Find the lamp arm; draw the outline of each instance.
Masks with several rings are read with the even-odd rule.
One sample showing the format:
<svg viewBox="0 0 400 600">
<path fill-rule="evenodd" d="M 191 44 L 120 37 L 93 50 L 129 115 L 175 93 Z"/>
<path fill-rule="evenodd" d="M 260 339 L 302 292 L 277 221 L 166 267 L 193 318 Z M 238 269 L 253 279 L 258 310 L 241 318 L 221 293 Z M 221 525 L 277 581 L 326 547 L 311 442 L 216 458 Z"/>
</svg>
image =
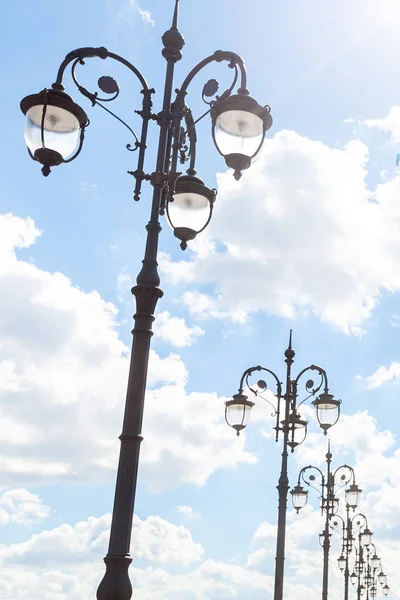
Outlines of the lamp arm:
<svg viewBox="0 0 400 600">
<path fill-rule="evenodd" d="M 238 91 L 244 94 L 248 94 L 247 85 L 247 75 L 244 60 L 237 54 L 233 52 L 217 50 L 216 52 L 198 63 L 190 72 L 185 79 L 181 87 L 177 92 L 175 104 L 183 106 L 185 95 L 186 97 L 188 87 L 196 75 L 204 68 L 213 62 L 228 62 L 228 66 L 235 69 L 235 75 L 233 83 L 223 95 L 229 96 L 235 86 L 237 79 L 237 68 L 240 72 L 240 87 Z M 203 95 L 208 96 L 213 96 L 218 90 L 218 83 L 214 80 L 209 80 L 215 84 L 213 93 L 205 93 L 203 88 Z"/>
<path fill-rule="evenodd" d="M 243 385 L 246 378 L 246 384 L 249 376 L 256 371 L 263 371 L 269 373 L 275 380 L 277 387 L 277 395 L 279 400 L 282 394 L 282 385 L 277 375 L 271 370 L 260 365 L 256 365 L 258 366 L 251 367 L 245 370 L 240 380 L 239 393 L 243 393 Z M 253 391 L 252 389 L 253 393 L 256 393 Z"/>
<path fill-rule="evenodd" d="M 324 493 L 326 485 L 326 480 L 324 475 L 322 471 L 317 467 L 312 465 L 309 465 L 302 468 L 299 473 L 298 478 L 298 486 L 301 480 L 307 485 L 315 490 L 320 493 L 320 497 L 322 501 L 321 508 L 323 505 L 324 497 Z M 307 471 L 313 470 L 318 472 L 321 478 L 321 491 L 313 484 L 315 477 L 311 474 L 307 477 L 305 476 Z"/>
<path fill-rule="evenodd" d="M 368 520 L 366 516 L 362 513 L 357 513 L 357 514 L 353 516 L 351 520 L 353 526 L 353 523 L 356 519 L 362 517 L 363 521 L 362 525 L 361 522 L 359 520 L 356 524 L 356 525 L 361 526 L 361 525 L 366 526 L 368 529 Z"/>
<path fill-rule="evenodd" d="M 351 481 L 355 484 L 355 474 L 354 469 L 350 466 L 346 464 L 345 464 L 336 468 L 336 469 L 332 475 L 333 479 L 333 482 L 336 483 L 336 476 L 342 469 L 344 472 L 339 480 L 341 480 L 341 484 L 337 491 L 341 489 Z"/>
<path fill-rule="evenodd" d="M 306 383 L 305 387 L 309 395 L 297 405 L 297 408 L 306 401 L 309 397 L 314 396 L 324 385 L 324 392 L 327 393 L 329 392 L 327 372 L 321 367 L 313 364 L 305 368 L 301 371 L 293 382 L 294 398 L 295 407 L 294 405 L 294 410 L 296 407 L 297 390 L 299 381 L 303 376 L 306 373 L 310 371 L 315 371 L 321 376 L 321 381 L 314 388 L 314 381 L 310 379 Z"/>
<path fill-rule="evenodd" d="M 97 57 L 102 59 L 111 58 L 127 67 L 139 80 L 144 90 L 148 92 L 151 91 L 144 77 L 138 69 L 127 60 L 117 54 L 110 52 L 104 47 L 82 47 L 69 52 L 60 66 L 58 71 L 56 81 L 52 87 L 57 90 L 64 91 L 64 87 L 62 81 L 65 70 L 70 63 L 77 60 L 82 64 L 84 64 L 84 59 Z"/>
<path fill-rule="evenodd" d="M 342 533 L 341 534 L 342 538 L 342 554 L 344 548 L 346 533 L 346 523 L 343 518 L 339 515 L 334 515 L 335 520 L 333 521 L 333 525 L 330 525 L 330 528 L 337 533 Z M 341 521 L 342 525 L 342 531 L 340 532 L 340 530 L 335 528 L 339 526 L 339 522 L 336 520 L 338 519 Z"/>
<path fill-rule="evenodd" d="M 127 171 L 136 178 L 134 193 L 134 200 L 140 200 L 141 186 L 144 179 L 150 180 L 151 176 L 144 173 L 143 169 L 144 165 L 149 119 L 156 118 L 152 113 L 152 95 L 155 90 L 149 87 L 142 73 L 130 62 L 117 54 L 110 52 L 105 47 L 83 47 L 74 50 L 67 54 L 58 71 L 56 81 L 52 86 L 55 91 L 64 91 L 63 79 L 66 68 L 72 63 L 71 68 L 72 78 L 80 93 L 89 99 L 93 106 L 97 105 L 109 113 L 126 127 L 134 137 L 134 144 L 127 144 L 126 148 L 131 151 L 139 150 L 136 171 Z M 98 84 L 100 89 L 111 97 L 107 98 L 99 97 L 97 92 L 92 93 L 78 82 L 75 72 L 76 66 L 85 64 L 85 59 L 96 57 L 103 59 L 110 58 L 124 65 L 137 77 L 142 87 L 141 93 L 143 94 L 142 109 L 136 112 L 142 117 L 142 130 L 139 138 L 132 128 L 123 120 L 101 103 L 115 100 L 119 94 L 119 85 L 112 77 L 100 78 Z M 77 153 L 72 158 L 76 157 L 82 146 L 83 136 L 81 136 L 80 145 Z"/>
</svg>

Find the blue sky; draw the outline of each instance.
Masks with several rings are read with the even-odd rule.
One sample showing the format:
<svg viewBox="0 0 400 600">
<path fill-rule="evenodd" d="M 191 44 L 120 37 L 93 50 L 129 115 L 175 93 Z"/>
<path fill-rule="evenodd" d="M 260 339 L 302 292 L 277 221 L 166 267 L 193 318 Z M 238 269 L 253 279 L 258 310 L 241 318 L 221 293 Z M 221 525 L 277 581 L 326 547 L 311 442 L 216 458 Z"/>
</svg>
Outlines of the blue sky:
<svg viewBox="0 0 400 600">
<path fill-rule="evenodd" d="M 369 515 L 393 591 L 396 587 L 396 525 L 400 494 L 398 434 L 400 240 L 400 184 L 395 161 L 400 145 L 400 119 L 397 47 L 399 9 L 394 1 L 317 2 L 203 1 L 181 0 L 180 28 L 185 38 L 184 56 L 176 70 L 176 87 L 196 63 L 217 49 L 232 50 L 245 57 L 251 94 L 262 104 L 271 104 L 274 121 L 260 158 L 237 184 L 212 145 L 208 119 L 199 124 L 198 172 L 208 186 L 220 188 L 211 227 L 183 254 L 166 222 L 160 238 L 160 269 L 165 295 L 159 305 L 153 345 L 132 550 L 135 560 L 132 572 L 138 600 L 233 597 L 256 600 L 271 594 L 280 452 L 273 439 L 270 411 L 258 402 L 246 434 L 237 439 L 223 422 L 223 400 L 236 392 L 243 369 L 261 363 L 284 377 L 283 355 L 291 327 L 294 332 L 295 372 L 314 362 L 327 369 L 333 393 L 343 400 L 343 417 L 331 434 L 335 464 L 352 463 L 364 492 L 362 509 Z M 34 3 L 11 3 L 4 9 L 7 26 L 0 41 L 3 59 L 3 156 L 1 172 L 0 271 L 3 292 L 0 307 L 1 468 L 0 501 L 0 597 L 9 600 L 23 597 L 70 600 L 94 597 L 106 551 L 125 388 L 133 302 L 129 292 L 140 266 L 150 205 L 150 187 L 143 187 L 141 202 L 133 202 L 133 180 L 125 171 L 134 170 L 136 157 L 125 150 L 130 133 L 79 95 L 68 76 L 65 88 L 87 112 L 91 121 L 80 157 L 72 163 L 55 168 L 47 179 L 27 154 L 23 138 L 24 120 L 19 108 L 21 98 L 52 84 L 65 53 L 79 46 L 104 46 L 134 63 L 156 90 L 155 107 L 160 109 L 165 65 L 159 38 L 170 25 L 173 0 L 91 0 L 62 3 L 39 0 Z M 286 600 L 320 592 L 321 556 L 316 533 L 322 528 L 316 496 L 301 516 L 289 515 Z M 112 109 L 138 131 L 139 86 L 121 67 L 110 60 L 90 60 L 78 71 L 82 84 L 92 90 L 100 74 L 117 77 L 122 91 Z M 321 466 L 327 444 L 309 408 L 304 411 L 311 424 L 308 438 L 290 459 L 290 482 L 294 485 L 298 470 L 310 461 Z M 188 99 L 195 115 L 202 114 L 201 89 L 208 77 L 228 83 L 230 72 L 217 64 L 197 79 Z M 146 168 L 153 170 L 157 126 L 152 127 Z M 332 584 L 338 594 L 342 584 L 336 564 L 332 564 Z"/>
</svg>

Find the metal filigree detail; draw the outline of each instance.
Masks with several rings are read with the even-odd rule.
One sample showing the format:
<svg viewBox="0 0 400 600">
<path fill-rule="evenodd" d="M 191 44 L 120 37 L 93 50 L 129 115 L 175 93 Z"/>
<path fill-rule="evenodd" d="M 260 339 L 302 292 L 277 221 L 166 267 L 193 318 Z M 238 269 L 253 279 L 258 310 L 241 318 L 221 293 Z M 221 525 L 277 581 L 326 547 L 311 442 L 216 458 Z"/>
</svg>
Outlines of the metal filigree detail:
<svg viewBox="0 0 400 600">
<path fill-rule="evenodd" d="M 86 97 L 92 102 L 92 106 L 97 105 L 114 117 L 129 130 L 135 140 L 135 144 L 127 143 L 126 148 L 130 151 L 136 151 L 141 145 L 138 137 L 134 130 L 122 119 L 112 111 L 103 105 L 102 103 L 114 101 L 119 96 L 120 90 L 119 86 L 116 80 L 109 76 L 101 76 L 98 80 L 98 87 L 105 93 L 112 96 L 108 98 L 99 97 L 98 92 L 91 92 L 79 84 L 76 74 L 76 68 L 78 64 L 84 65 L 86 61 L 82 58 L 78 58 L 72 63 L 71 72 L 72 78 L 80 93 Z"/>
<path fill-rule="evenodd" d="M 273 411 L 271 414 L 272 417 L 276 417 L 277 413 L 278 406 L 273 404 L 268 397 L 265 396 L 264 393 L 269 391 L 268 386 L 266 380 L 260 379 L 254 384 L 251 383 L 251 378 L 256 370 L 265 370 L 260 367 L 259 369 L 254 369 L 246 374 L 245 378 L 245 382 L 246 386 L 255 396 L 259 397 L 266 402 L 272 407 Z M 281 391 L 278 389 L 277 394 Z"/>
<path fill-rule="evenodd" d="M 218 91 L 219 87 L 219 83 L 218 81 L 214 79 L 210 79 L 203 87 L 202 93 L 202 97 L 203 101 L 207 104 L 209 104 L 210 103 L 204 99 L 206 98 L 210 98 L 214 96 L 215 96 Z"/>
<path fill-rule="evenodd" d="M 120 90 L 118 83 L 115 79 L 110 76 L 103 76 L 98 79 L 98 86 L 104 93 L 109 94 L 118 94 Z"/>
<path fill-rule="evenodd" d="M 305 390 L 308 395 L 302 400 L 297 405 L 298 408 L 310 398 L 316 395 L 321 389 L 325 383 L 325 379 L 324 372 L 317 367 L 314 367 L 314 370 L 317 370 L 320 379 L 317 383 L 312 379 L 308 379 L 305 383 Z M 296 379 L 296 387 L 299 380 L 300 376 Z"/>
</svg>

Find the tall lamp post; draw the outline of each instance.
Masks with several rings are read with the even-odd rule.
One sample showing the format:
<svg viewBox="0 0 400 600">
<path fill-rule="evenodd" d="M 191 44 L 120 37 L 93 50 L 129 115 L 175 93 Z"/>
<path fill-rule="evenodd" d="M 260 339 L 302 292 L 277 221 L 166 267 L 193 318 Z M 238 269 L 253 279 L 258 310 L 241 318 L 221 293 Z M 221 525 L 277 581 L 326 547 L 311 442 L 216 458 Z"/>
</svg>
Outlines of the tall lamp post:
<svg viewBox="0 0 400 600">
<path fill-rule="evenodd" d="M 340 515 L 335 515 L 336 520 L 333 523 L 332 530 L 339 526 L 338 518 L 340 520 L 342 528 L 341 529 L 341 553 L 338 559 L 338 566 L 341 571 L 344 572 L 344 599 L 348 600 L 349 594 L 349 581 L 354 584 L 354 566 L 352 572 L 350 575 L 349 564 L 350 558 L 352 553 L 355 548 L 354 543 L 356 539 L 354 536 L 357 526 L 359 530 L 363 523 L 366 524 L 367 522 L 365 515 L 359 513 L 350 518 L 350 512 L 348 504 L 346 507 L 346 515 L 344 520 Z M 363 539 L 367 542 L 371 540 L 368 534 L 373 535 L 366 527 Z"/>
<path fill-rule="evenodd" d="M 349 578 L 353 587 L 357 584 L 357 600 L 361 600 L 365 597 L 368 600 L 377 596 L 378 590 L 380 584 L 384 597 L 388 595 L 390 589 L 387 583 L 387 577 L 383 570 L 381 560 L 377 553 L 376 547 L 372 540 L 373 532 L 369 529 L 367 517 L 363 514 L 359 513 L 350 519 L 348 511 L 346 515 L 346 520 L 339 518 L 342 522 L 342 550 L 341 555 L 338 560 L 338 565 L 341 571 L 345 573 L 345 598 L 348 598 L 349 592 Z M 355 552 L 355 558 L 350 576 L 346 578 L 346 569 L 348 570 L 349 562 L 353 549 Z M 336 527 L 340 524 L 336 521 L 332 524 Z M 353 544 L 357 540 L 359 544 Z"/>
<path fill-rule="evenodd" d="M 316 365 L 311 365 L 303 369 L 295 378 L 292 374 L 292 369 L 295 353 L 292 347 L 292 331 L 290 331 L 289 345 L 285 352 L 286 374 L 284 387 L 277 375 L 271 370 L 260 365 L 248 368 L 241 377 L 238 393 L 230 400 L 225 403 L 225 417 L 228 425 L 235 429 L 238 435 L 247 425 L 254 402 L 250 401 L 244 391 L 245 385 L 255 397 L 260 396 L 273 406 L 276 421 L 275 428 L 277 442 L 281 433 L 283 437 L 283 446 L 280 477 L 278 483 L 278 521 L 276 551 L 274 600 L 282 600 L 283 594 L 287 501 L 289 487 L 288 472 L 288 448 L 292 451 L 305 440 L 307 429 L 307 421 L 302 419 L 298 409 L 308 398 L 315 397 L 312 403 L 316 410 L 317 419 L 325 434 L 339 419 L 341 401 L 336 399 L 329 393 L 327 373 L 324 369 Z M 251 379 L 258 372 L 266 373 L 272 380 L 276 389 L 275 406 L 263 394 L 267 389 L 267 384 L 265 380 L 260 380 L 252 386 Z M 312 379 L 306 380 L 305 387 L 308 396 L 303 400 L 298 402 L 299 381 L 310 371 L 315 372 L 319 379 L 315 385 Z"/>
<path fill-rule="evenodd" d="M 89 121 L 85 112 L 64 90 L 63 79 L 66 68 L 70 66 L 72 78 L 79 91 L 95 105 L 100 106 L 127 127 L 134 140 L 126 148 L 137 153 L 136 170 L 128 172 L 135 177 L 134 199 L 139 200 L 143 181 L 149 181 L 154 189 L 143 264 L 132 292 L 136 300 L 136 313 L 134 317 L 133 342 L 124 417 L 108 553 L 105 558 L 106 572 L 97 591 L 97 600 L 129 600 L 133 594 L 128 572 L 130 562 L 130 545 L 138 467 L 144 401 L 152 327 L 157 302 L 162 295 L 157 267 L 158 240 L 161 229 L 159 217 L 165 213 L 183 249 L 210 221 L 217 191 L 207 187 L 196 175 L 196 124 L 204 115 L 211 114 L 212 136 L 218 151 L 225 159 L 226 165 L 234 170 L 234 177 L 238 180 L 261 149 L 265 133 L 272 125 L 269 106 L 260 106 L 249 94 L 244 60 L 233 52 L 217 51 L 203 60 L 191 70 L 173 98 L 175 63 L 181 59 L 184 40 L 178 29 L 178 0 L 176 0 L 172 26 L 162 37 L 162 54 L 167 62 L 162 107 L 159 113 L 152 112 L 152 97 L 154 92 L 138 69 L 127 60 L 103 47 L 83 47 L 69 53 L 60 65 L 55 83 L 51 87 L 22 99 L 21 108 L 26 117 L 25 138 L 30 156 L 42 165 L 43 175 L 48 176 L 52 167 L 73 161 L 80 153 Z M 139 81 L 143 97 L 141 110 L 136 111 L 142 119 L 141 134 L 137 136 L 132 128 L 104 105 L 119 95 L 119 84 L 109 76 L 99 78 L 98 87 L 107 97 L 89 91 L 78 82 L 77 67 L 84 64 L 86 59 L 95 57 L 103 60 L 110 58 L 127 67 Z M 225 62 L 233 71 L 233 81 L 229 88 L 218 96 L 218 82 L 213 78 L 204 85 L 202 96 L 207 106 L 206 113 L 196 120 L 186 102 L 188 88 L 195 76 L 205 67 L 214 62 Z M 157 158 L 154 173 L 144 172 L 148 126 L 154 120 L 159 127 Z M 184 176 L 178 171 L 178 164 L 187 163 L 189 168 Z"/>
<path fill-rule="evenodd" d="M 326 455 L 326 473 L 324 474 L 318 467 L 311 465 L 302 468 L 299 473 L 297 485 L 291 492 L 293 506 L 297 512 L 306 505 L 308 498 L 308 490 L 301 485 L 301 481 L 311 487 L 315 488 L 318 482 L 321 500 L 321 512 L 325 517 L 325 523 L 323 532 L 320 536 L 320 540 L 323 550 L 323 567 L 322 600 L 327 600 L 328 594 L 329 561 L 330 541 L 330 521 L 336 514 L 339 508 L 339 499 L 336 494 L 337 489 L 350 484 L 345 491 L 346 514 L 349 515 L 350 507 L 354 511 L 360 501 L 361 491 L 355 481 L 355 474 L 353 468 L 345 464 L 340 466 L 333 472 L 331 471 L 332 455 L 330 448 L 328 443 L 328 451 Z M 344 560 L 343 551 L 340 560 L 345 561 L 345 579 L 348 584 L 349 573 L 348 554 Z M 345 600 L 348 600 L 348 590 L 345 594 Z"/>
</svg>

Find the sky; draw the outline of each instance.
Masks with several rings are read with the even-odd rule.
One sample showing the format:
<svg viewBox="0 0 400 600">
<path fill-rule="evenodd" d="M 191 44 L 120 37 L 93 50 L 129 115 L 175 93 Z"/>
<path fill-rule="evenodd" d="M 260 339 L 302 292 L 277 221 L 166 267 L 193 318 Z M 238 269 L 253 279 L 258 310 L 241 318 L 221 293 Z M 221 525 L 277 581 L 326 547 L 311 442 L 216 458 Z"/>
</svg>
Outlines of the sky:
<svg viewBox="0 0 400 600">
<path fill-rule="evenodd" d="M 334 467 L 351 464 L 363 493 L 360 510 L 367 515 L 394 599 L 399 598 L 400 466 L 398 403 L 400 372 L 400 176 L 395 161 L 400 149 L 400 87 L 398 73 L 399 6 L 395 0 L 318 2 L 318 0 L 181 1 L 179 26 L 186 42 L 174 83 L 177 88 L 193 66 L 217 49 L 232 50 L 245 58 L 251 95 L 270 107 L 274 122 L 258 158 L 237 183 L 212 144 L 210 122 L 205 118 L 198 127 L 197 170 L 202 180 L 219 190 L 213 218 L 207 230 L 183 253 L 166 221 L 161 234 L 159 260 L 163 297 L 157 309 L 147 389 L 130 571 L 136 600 L 209 600 L 217 598 L 252 600 L 272 597 L 281 444 L 274 441 L 272 409 L 258 398 L 249 425 L 239 439 L 224 421 L 224 401 L 237 391 L 243 370 L 258 363 L 285 377 L 284 351 L 292 328 L 296 373 L 315 362 L 327 370 L 332 393 L 343 401 L 340 421 L 329 433 Z M 90 121 L 81 155 L 71 164 L 58 166 L 46 179 L 25 149 L 20 99 L 53 84 L 59 64 L 69 51 L 80 46 L 103 46 L 135 63 L 155 90 L 155 110 L 160 110 L 165 66 L 159 38 L 171 24 L 173 0 L 96 0 L 38 1 L 6 3 L 2 8 L 2 93 L 3 134 L 0 209 L 0 592 L 1 600 L 88 600 L 95 597 L 107 548 L 128 367 L 134 305 L 130 290 L 141 264 L 152 189 L 144 185 L 140 202 L 133 202 L 135 156 L 124 148 L 131 140 L 128 130 L 80 95 L 68 74 L 65 88 L 88 113 Z M 285 600 L 320 596 L 323 556 L 317 537 L 323 526 L 317 493 L 311 490 L 306 508 L 296 515 L 289 504 L 287 542 Z M 116 77 L 122 91 L 112 109 L 138 131 L 141 96 L 138 84 L 118 63 L 92 58 L 77 73 L 82 84 L 93 91 L 101 74 Z M 290 485 L 294 487 L 299 470 L 308 463 L 323 468 L 327 444 L 307 400 L 301 414 L 310 421 L 307 439 L 289 458 Z M 229 86 L 230 70 L 215 64 L 198 76 L 187 99 L 196 117 L 202 114 L 201 88 L 212 77 Z M 340 553 L 340 535 L 332 534 L 331 597 L 343 594 L 343 578 L 335 562 Z M 153 171 L 158 128 L 152 124 L 145 169 Z"/>
</svg>

